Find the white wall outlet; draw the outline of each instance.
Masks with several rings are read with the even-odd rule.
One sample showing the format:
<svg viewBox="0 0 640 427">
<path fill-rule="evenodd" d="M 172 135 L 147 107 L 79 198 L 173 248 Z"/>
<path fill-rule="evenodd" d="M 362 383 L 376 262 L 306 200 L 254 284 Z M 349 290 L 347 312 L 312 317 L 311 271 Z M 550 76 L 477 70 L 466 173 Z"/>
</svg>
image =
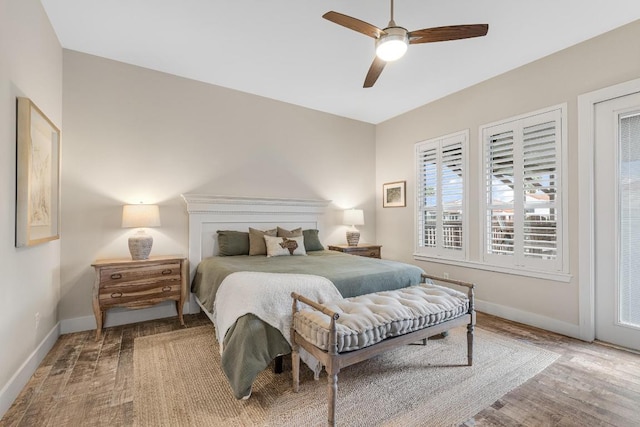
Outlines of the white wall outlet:
<svg viewBox="0 0 640 427">
<path fill-rule="evenodd" d="M 449 274 L 448 272 L 444 272 L 443 274 L 443 278 L 445 279 L 449 279 Z"/>
<path fill-rule="evenodd" d="M 35 325 L 36 331 L 39 327 L 40 321 L 40 313 L 38 312 L 36 312 L 35 317 Z"/>
</svg>

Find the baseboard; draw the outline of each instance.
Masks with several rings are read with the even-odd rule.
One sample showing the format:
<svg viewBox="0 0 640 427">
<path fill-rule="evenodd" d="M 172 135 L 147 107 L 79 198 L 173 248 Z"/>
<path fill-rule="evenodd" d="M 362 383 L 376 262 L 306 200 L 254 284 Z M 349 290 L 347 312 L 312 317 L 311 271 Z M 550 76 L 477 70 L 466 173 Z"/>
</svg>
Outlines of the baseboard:
<svg viewBox="0 0 640 427">
<path fill-rule="evenodd" d="M 58 322 L 44 338 L 35 350 L 29 356 L 7 383 L 0 391 L 0 420 L 13 403 L 18 395 L 23 389 L 42 361 L 55 344 L 60 334 L 60 322 Z"/>
<path fill-rule="evenodd" d="M 146 309 L 135 309 L 115 308 L 111 309 L 106 312 L 104 327 L 108 327 L 134 323 L 150 320 L 177 316 L 174 302 L 165 302 Z M 65 334 L 96 329 L 96 323 L 94 315 L 61 320 L 60 334 Z M 188 314 L 199 312 L 199 308 L 196 303 L 192 304 L 189 300 L 184 306 L 183 313 Z M 194 305 L 197 310 L 192 311 Z"/>
<path fill-rule="evenodd" d="M 544 316 L 510 307 L 475 299 L 475 306 L 476 310 L 482 312 L 493 315 L 516 322 L 536 327 L 577 339 L 581 339 L 580 328 L 579 324 L 573 324 Z"/>
</svg>

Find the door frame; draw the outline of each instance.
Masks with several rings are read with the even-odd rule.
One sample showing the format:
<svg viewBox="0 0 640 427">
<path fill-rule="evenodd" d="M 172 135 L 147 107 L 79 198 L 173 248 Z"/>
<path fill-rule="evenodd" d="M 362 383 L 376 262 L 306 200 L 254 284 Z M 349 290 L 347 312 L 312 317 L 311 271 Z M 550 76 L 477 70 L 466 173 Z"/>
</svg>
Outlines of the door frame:
<svg viewBox="0 0 640 427">
<path fill-rule="evenodd" d="M 578 187 L 579 204 L 578 233 L 579 315 L 579 334 L 581 339 L 590 342 L 595 340 L 595 253 L 594 240 L 595 226 L 594 219 L 595 201 L 594 184 L 595 158 L 594 154 L 595 146 L 595 108 L 596 104 L 620 97 L 633 94 L 640 93 L 640 78 L 601 89 L 578 96 L 578 173 L 579 183 Z"/>
</svg>

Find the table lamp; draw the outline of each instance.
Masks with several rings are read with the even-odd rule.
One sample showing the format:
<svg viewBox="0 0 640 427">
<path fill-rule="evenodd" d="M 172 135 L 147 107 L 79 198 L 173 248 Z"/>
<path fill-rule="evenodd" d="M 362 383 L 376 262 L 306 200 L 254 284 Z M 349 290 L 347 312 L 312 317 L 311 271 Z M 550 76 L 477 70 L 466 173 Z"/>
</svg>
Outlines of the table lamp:
<svg viewBox="0 0 640 427">
<path fill-rule="evenodd" d="M 148 259 L 153 243 L 153 237 L 145 233 L 144 227 L 156 227 L 160 226 L 160 222 L 159 209 L 158 205 L 140 204 L 135 205 L 123 205 L 122 224 L 122 228 L 140 228 L 137 233 L 130 236 L 128 240 L 129 249 L 133 260 L 143 260 Z"/>
<path fill-rule="evenodd" d="M 355 225 L 364 225 L 364 217 L 363 210 L 359 209 L 349 209 L 344 211 L 343 223 L 352 227 L 347 230 L 346 234 L 347 242 L 349 246 L 357 246 L 359 241 L 360 236 L 360 232 L 356 229 Z"/>
</svg>

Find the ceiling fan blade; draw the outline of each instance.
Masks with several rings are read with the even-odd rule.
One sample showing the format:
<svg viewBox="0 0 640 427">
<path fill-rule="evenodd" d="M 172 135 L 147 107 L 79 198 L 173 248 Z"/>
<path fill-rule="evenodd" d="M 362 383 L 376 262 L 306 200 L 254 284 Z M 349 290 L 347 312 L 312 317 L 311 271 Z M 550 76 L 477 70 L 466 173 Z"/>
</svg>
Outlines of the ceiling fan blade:
<svg viewBox="0 0 640 427">
<path fill-rule="evenodd" d="M 369 88 L 373 86 L 386 65 L 386 61 L 383 60 L 376 56 L 368 71 L 363 87 L 365 88 Z"/>
<path fill-rule="evenodd" d="M 488 24 L 477 24 L 473 25 L 461 25 L 438 27 L 423 29 L 409 32 L 410 44 L 415 44 L 436 42 L 462 39 L 485 36 L 488 31 Z"/>
<path fill-rule="evenodd" d="M 323 18 L 340 25 L 376 39 L 380 37 L 385 32 L 373 25 L 349 16 L 332 11 L 323 14 Z"/>
</svg>

